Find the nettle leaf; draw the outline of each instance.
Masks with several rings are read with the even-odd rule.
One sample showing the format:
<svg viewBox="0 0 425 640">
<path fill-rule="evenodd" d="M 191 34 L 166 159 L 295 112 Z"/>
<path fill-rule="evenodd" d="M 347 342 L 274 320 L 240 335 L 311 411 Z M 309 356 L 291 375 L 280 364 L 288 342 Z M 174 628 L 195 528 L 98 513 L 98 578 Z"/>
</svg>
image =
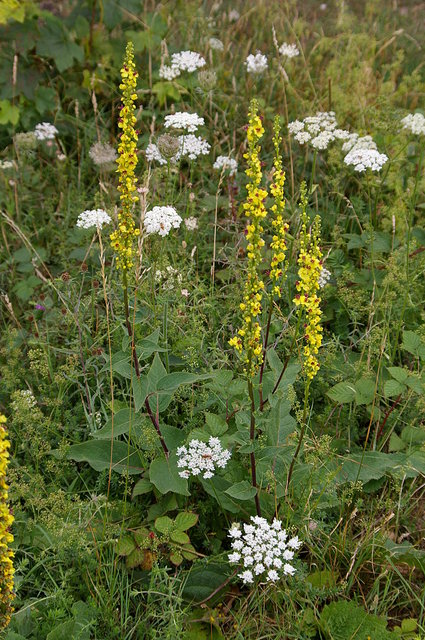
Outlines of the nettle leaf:
<svg viewBox="0 0 425 640">
<path fill-rule="evenodd" d="M 177 461 L 175 455 L 171 454 L 168 460 L 163 457 L 157 458 L 151 462 L 149 474 L 149 478 L 152 483 L 158 490 L 161 494 L 165 494 L 169 492 L 177 493 L 183 495 L 190 495 L 187 486 L 187 480 L 179 476 L 179 470 L 177 466 Z"/>
<path fill-rule="evenodd" d="M 88 462 L 91 467 L 97 471 L 102 471 L 110 468 L 117 473 L 134 475 L 143 473 L 142 461 L 137 450 L 120 441 L 94 440 L 89 441 L 73 445 L 68 448 L 66 455 L 67 459 L 79 462 Z"/>
<path fill-rule="evenodd" d="M 405 384 L 409 375 L 409 371 L 403 368 L 399 367 L 387 367 L 387 369 L 391 376 L 393 378 L 402 384 Z"/>
<path fill-rule="evenodd" d="M 235 484 L 228 488 L 225 493 L 236 499 L 241 501 L 248 500 L 252 499 L 257 493 L 257 489 L 251 485 L 248 481 L 242 481 Z"/>
<path fill-rule="evenodd" d="M 336 384 L 333 388 L 328 391 L 327 394 L 332 400 L 339 404 L 349 403 L 355 400 L 356 394 L 356 389 L 353 382 L 341 382 Z"/>
<path fill-rule="evenodd" d="M 176 528 L 182 531 L 185 531 L 194 526 L 195 526 L 198 521 L 198 515 L 194 513 L 190 512 L 182 512 L 177 515 L 175 520 L 175 524 Z"/>
</svg>

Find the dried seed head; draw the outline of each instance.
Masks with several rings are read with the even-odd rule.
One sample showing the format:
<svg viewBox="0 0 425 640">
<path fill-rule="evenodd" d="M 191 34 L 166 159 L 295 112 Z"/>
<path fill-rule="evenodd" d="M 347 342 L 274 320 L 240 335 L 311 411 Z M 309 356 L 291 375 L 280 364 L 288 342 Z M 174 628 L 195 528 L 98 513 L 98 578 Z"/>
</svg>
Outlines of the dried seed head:
<svg viewBox="0 0 425 640">
<path fill-rule="evenodd" d="M 158 138 L 157 145 L 161 155 L 166 159 L 170 159 L 174 157 L 177 153 L 180 145 L 179 140 L 175 137 L 169 134 L 163 134 Z"/>
</svg>

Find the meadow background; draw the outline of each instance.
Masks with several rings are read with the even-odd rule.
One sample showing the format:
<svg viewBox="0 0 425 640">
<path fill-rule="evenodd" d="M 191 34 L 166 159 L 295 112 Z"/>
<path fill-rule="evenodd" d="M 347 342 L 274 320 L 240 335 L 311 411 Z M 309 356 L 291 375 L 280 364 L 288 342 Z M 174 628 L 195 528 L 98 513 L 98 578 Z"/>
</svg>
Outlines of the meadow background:
<svg viewBox="0 0 425 640">
<path fill-rule="evenodd" d="M 0 413 L 9 438 L 8 491 L 1 485 L 0 625 L 5 640 L 258 639 L 369 640 L 425 639 L 425 471 L 424 378 L 425 350 L 424 3 L 411 0 L 241 1 L 57 0 L 1 0 L 0 7 Z M 261 262 L 255 266 L 268 298 L 257 315 L 267 348 L 251 379 L 234 339 L 244 320 L 243 298 L 252 259 L 246 237 L 247 171 L 247 123 L 252 98 L 262 119 L 261 188 L 267 189 Z M 137 234 L 125 279 L 109 234 L 121 227 L 116 154 L 120 140 L 121 71 L 127 43 L 133 42 L 138 75 L 134 101 L 137 133 L 136 199 L 130 212 Z M 260 513 L 270 524 L 275 517 L 294 542 L 293 569 L 276 579 L 241 579 L 229 556 L 243 524 Z M 311 250 L 315 227 L 320 241 L 323 279 L 317 285 L 323 339 L 317 356 L 319 368 L 310 379 L 306 372 L 302 314 L 296 309 L 300 248 Z M 341 130 L 370 138 L 386 159 L 376 171 L 347 164 L 343 139 L 327 139 L 320 148 L 298 142 L 288 123 L 332 111 Z M 178 459 L 193 440 L 207 443 L 212 436 L 230 456 L 211 476 L 179 474 Z M 277 292 L 271 289 L 273 190 L 279 172 L 278 157 L 285 173 L 284 197 L 279 206 L 285 223 L 284 266 Z M 165 117 L 177 112 L 196 113 L 203 120 L 187 148 L 174 161 L 180 143 Z M 146 213 L 156 207 L 172 206 L 181 220 L 169 231 L 146 233 Z M 172 54 L 195 51 L 205 62 L 177 75 L 168 70 Z M 111 221 L 101 229 L 76 227 L 81 212 L 102 209 Z M 10 592 L 4 563 L 8 545 L 14 551 L 14 600 Z M 245 60 L 259 51 L 268 58 L 255 74 Z M 282 138 L 274 147 L 273 130 L 276 115 Z M 279 52 L 282 44 L 296 45 L 297 55 Z M 3 449 L 0 472 L 5 474 Z"/>
</svg>

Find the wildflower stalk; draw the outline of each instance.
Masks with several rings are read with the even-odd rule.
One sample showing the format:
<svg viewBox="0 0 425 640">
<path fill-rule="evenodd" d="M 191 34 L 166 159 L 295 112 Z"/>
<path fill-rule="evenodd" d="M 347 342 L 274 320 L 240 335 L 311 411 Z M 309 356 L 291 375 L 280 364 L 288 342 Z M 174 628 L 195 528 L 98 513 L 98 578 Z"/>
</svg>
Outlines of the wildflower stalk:
<svg viewBox="0 0 425 640">
<path fill-rule="evenodd" d="M 299 325 L 302 317 L 305 317 L 305 331 L 304 338 L 305 342 L 303 350 L 303 369 L 306 380 L 304 399 L 304 405 L 301 428 L 297 445 L 288 472 L 285 493 L 288 493 L 295 463 L 298 457 L 304 437 L 307 424 L 307 414 L 310 386 L 319 369 L 319 363 L 316 357 L 322 342 L 322 329 L 320 322 L 322 313 L 320 307 L 321 300 L 317 295 L 319 288 L 319 279 L 322 268 L 322 253 L 319 245 L 320 237 L 320 217 L 316 215 L 309 235 L 307 228 L 307 189 L 304 181 L 301 186 L 301 224 L 300 247 L 298 262 L 298 273 L 299 279 L 296 283 L 297 293 L 293 301 L 299 309 Z"/>
<path fill-rule="evenodd" d="M 10 532 L 10 528 L 14 520 L 13 516 L 9 509 L 8 502 L 8 486 L 6 482 L 6 476 L 9 459 L 9 452 L 10 444 L 5 427 L 6 419 L 4 415 L 0 414 L 0 630 L 4 630 L 9 624 L 13 610 L 11 603 L 14 598 L 13 587 L 13 579 L 14 571 L 13 562 L 14 554 L 9 545 L 14 540 L 13 536 Z"/>
<path fill-rule="evenodd" d="M 268 344 L 274 299 L 281 297 L 281 286 L 282 282 L 286 276 L 285 251 L 286 253 L 286 235 L 289 229 L 288 225 L 283 219 L 283 213 L 285 206 L 284 190 L 285 178 L 285 173 L 282 169 L 282 161 L 280 153 L 280 147 L 281 141 L 279 116 L 276 116 L 274 123 L 274 136 L 273 141 L 275 150 L 274 161 L 274 168 L 273 181 L 270 188 L 271 193 L 274 198 L 274 202 L 271 208 L 272 216 L 273 237 L 271 244 L 272 254 L 270 276 L 272 289 L 269 295 L 269 307 L 265 335 L 262 362 L 261 362 L 259 386 L 260 400 L 260 410 L 262 411 L 265 403 L 263 398 L 262 385 L 266 355 Z"/>
<path fill-rule="evenodd" d="M 259 317 L 261 313 L 264 284 L 260 277 L 259 271 L 262 260 L 261 250 L 265 243 L 262 237 L 263 229 L 261 222 L 266 217 L 267 213 L 263 202 L 267 196 L 267 191 L 261 188 L 262 175 L 260 157 L 261 148 L 259 142 L 264 133 L 264 129 L 258 111 L 258 103 L 254 100 L 250 104 L 249 121 L 247 129 L 248 151 L 244 156 L 248 164 L 246 174 L 250 180 L 247 185 L 247 199 L 243 206 L 246 215 L 249 219 L 246 229 L 248 265 L 243 300 L 239 307 L 243 313 L 243 325 L 238 334 L 229 340 L 229 344 L 235 347 L 238 353 L 242 355 L 244 363 L 244 372 L 247 376 L 248 392 L 250 399 L 250 438 L 253 446 L 255 441 L 255 405 L 253 389 L 253 379 L 263 361 L 263 350 Z M 255 451 L 250 454 L 252 484 L 256 491 L 255 500 L 257 515 L 261 514 L 256 477 Z"/>
</svg>

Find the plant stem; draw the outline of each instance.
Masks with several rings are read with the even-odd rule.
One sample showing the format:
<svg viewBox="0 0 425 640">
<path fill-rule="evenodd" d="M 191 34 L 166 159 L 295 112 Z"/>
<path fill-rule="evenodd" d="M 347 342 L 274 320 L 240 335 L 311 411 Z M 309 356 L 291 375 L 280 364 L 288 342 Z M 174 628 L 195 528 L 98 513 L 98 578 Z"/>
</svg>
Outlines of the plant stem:
<svg viewBox="0 0 425 640">
<path fill-rule="evenodd" d="M 248 389 L 250 400 L 251 405 L 250 410 L 250 435 L 251 445 L 254 446 L 255 440 L 255 402 L 254 397 L 252 380 L 248 378 Z M 258 493 L 258 489 L 256 475 L 256 468 L 255 453 L 253 450 L 250 454 L 252 485 L 256 490 L 255 499 L 255 503 L 257 515 L 261 517 L 261 510 Z"/>
<path fill-rule="evenodd" d="M 262 385 L 265 363 L 269 337 L 271 320 L 272 316 L 273 303 L 273 299 L 271 295 L 270 300 L 267 322 L 264 345 L 263 350 L 263 357 L 260 370 L 259 381 L 259 386 L 260 404 L 259 408 L 262 412 L 264 405 L 263 394 L 263 390 Z"/>
<path fill-rule="evenodd" d="M 292 476 L 295 463 L 299 454 L 304 437 L 307 424 L 306 425 L 308 403 L 310 384 L 310 379 L 306 385 L 304 397 L 304 406 L 302 420 L 302 424 L 298 442 L 296 449 L 289 468 L 286 484 L 285 491 L 285 496 L 287 495 L 289 488 L 290 483 Z"/>
<path fill-rule="evenodd" d="M 129 338 L 131 339 L 131 349 L 135 370 L 136 375 L 139 380 L 140 377 L 140 370 L 139 363 L 135 346 L 134 337 L 134 333 L 130 321 L 129 314 L 128 291 L 128 284 L 127 275 L 125 270 L 123 270 L 123 286 L 124 296 L 125 318 L 126 326 Z"/>
</svg>

